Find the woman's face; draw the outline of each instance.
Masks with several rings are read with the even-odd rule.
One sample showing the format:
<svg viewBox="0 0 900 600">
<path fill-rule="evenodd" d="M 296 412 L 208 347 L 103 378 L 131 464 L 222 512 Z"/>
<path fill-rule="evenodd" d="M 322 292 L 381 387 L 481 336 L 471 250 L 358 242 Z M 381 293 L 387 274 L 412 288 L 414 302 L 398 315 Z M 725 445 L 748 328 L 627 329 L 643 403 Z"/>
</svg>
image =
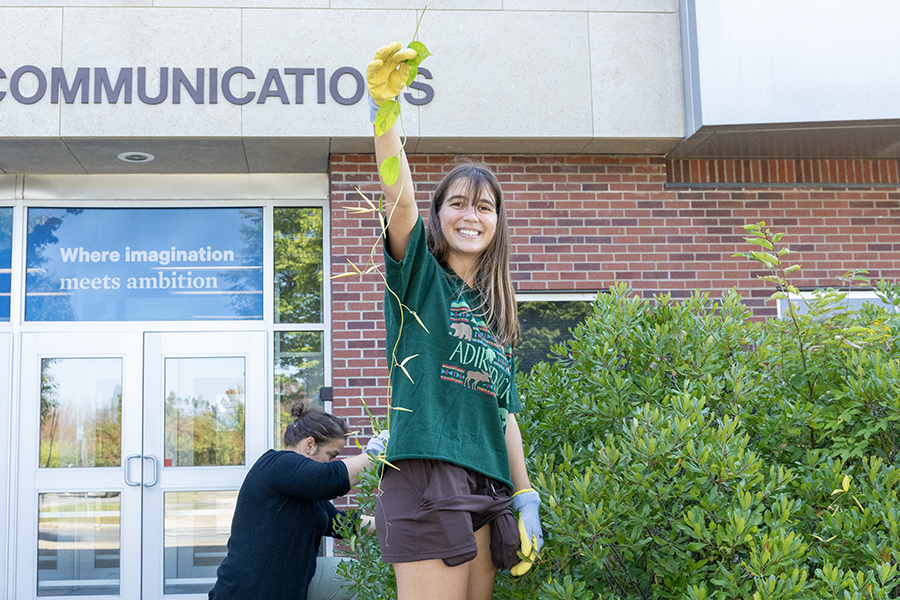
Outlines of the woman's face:
<svg viewBox="0 0 900 600">
<path fill-rule="evenodd" d="M 450 254 L 460 258 L 474 258 L 479 256 L 488 248 L 496 233 L 498 217 L 496 200 L 488 187 L 484 186 L 472 197 L 470 186 L 466 180 L 460 179 L 450 185 L 445 198 L 438 213 L 442 233 L 447 242 Z"/>
<path fill-rule="evenodd" d="M 299 444 L 298 452 L 303 455 L 317 462 L 324 463 L 330 462 L 336 459 L 341 453 L 345 445 L 345 438 L 335 438 L 326 443 L 316 444 L 312 436 Z"/>
</svg>

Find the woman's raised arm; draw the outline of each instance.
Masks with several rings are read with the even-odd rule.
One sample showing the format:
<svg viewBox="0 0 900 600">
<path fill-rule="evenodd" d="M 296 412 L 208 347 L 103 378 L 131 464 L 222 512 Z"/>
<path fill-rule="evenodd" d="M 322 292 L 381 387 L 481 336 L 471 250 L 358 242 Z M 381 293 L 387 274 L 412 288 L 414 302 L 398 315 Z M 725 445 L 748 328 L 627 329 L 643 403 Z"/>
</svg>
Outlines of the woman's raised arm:
<svg viewBox="0 0 900 600">
<path fill-rule="evenodd" d="M 386 217 L 388 221 L 388 252 L 396 261 L 404 258 L 409 237 L 418 217 L 418 211 L 411 174 L 396 122 L 389 130 L 380 136 L 375 136 L 375 150 L 377 163 L 380 168 L 384 161 L 399 154 L 399 176 L 396 182 L 388 187 L 381 179 L 382 190 L 385 198 Z M 416 51 L 410 48 L 402 49 L 399 41 L 379 49 L 367 69 L 367 81 L 371 99 L 377 106 L 398 96 L 408 75 L 409 68 L 404 62 L 416 58 Z"/>
</svg>

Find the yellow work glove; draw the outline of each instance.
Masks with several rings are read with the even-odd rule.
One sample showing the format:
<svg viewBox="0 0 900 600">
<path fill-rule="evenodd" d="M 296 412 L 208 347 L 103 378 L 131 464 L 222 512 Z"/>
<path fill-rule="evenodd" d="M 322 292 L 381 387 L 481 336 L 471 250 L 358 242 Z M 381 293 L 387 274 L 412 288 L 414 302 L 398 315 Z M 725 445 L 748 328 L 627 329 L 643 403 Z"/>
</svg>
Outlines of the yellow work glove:
<svg viewBox="0 0 900 600">
<path fill-rule="evenodd" d="M 524 559 L 510 570 L 513 576 L 522 576 L 531 568 L 543 544 L 543 535 L 539 518 L 540 496 L 535 490 L 529 488 L 521 490 L 512 495 L 512 509 L 519 512 L 518 525 L 520 537 L 521 553 Z"/>
<path fill-rule="evenodd" d="M 416 50 L 410 48 L 402 49 L 400 42 L 395 42 L 381 48 L 377 51 L 373 60 L 367 67 L 366 76 L 369 93 L 375 104 L 379 106 L 387 100 L 391 100 L 398 96 L 408 77 L 410 68 L 404 61 L 415 59 L 417 55 Z"/>
</svg>

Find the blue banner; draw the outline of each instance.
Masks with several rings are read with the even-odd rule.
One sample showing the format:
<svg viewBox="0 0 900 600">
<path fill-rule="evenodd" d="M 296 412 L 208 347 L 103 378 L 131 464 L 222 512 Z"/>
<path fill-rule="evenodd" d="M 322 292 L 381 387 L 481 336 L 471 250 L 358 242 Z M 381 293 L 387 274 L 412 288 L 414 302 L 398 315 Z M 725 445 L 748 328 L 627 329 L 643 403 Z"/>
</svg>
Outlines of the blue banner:
<svg viewBox="0 0 900 600">
<path fill-rule="evenodd" d="M 28 213 L 25 321 L 119 321 L 263 319 L 263 208 L 31 208 Z"/>
<path fill-rule="evenodd" d="M 8 321 L 10 317 L 12 250 L 12 237 L 13 207 L 0 207 L 0 321 Z"/>
</svg>

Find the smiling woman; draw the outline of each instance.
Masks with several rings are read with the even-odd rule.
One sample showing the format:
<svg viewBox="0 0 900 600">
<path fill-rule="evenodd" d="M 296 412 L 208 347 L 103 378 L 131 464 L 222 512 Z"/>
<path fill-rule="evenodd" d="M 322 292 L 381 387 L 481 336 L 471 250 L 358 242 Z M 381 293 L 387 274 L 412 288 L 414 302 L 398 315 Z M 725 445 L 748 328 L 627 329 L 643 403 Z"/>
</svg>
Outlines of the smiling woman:
<svg viewBox="0 0 900 600">
<path fill-rule="evenodd" d="M 520 409 L 511 350 L 521 334 L 509 269 L 509 233 L 503 196 L 497 178 L 485 165 L 462 163 L 445 176 L 434 192 L 426 228 L 416 205 L 412 177 L 398 131 L 392 126 L 382 133 L 376 122 L 375 151 L 379 165 L 393 159 L 399 166 L 396 179 L 383 177 L 382 186 L 389 213 L 384 239 L 386 347 L 390 349 L 392 418 L 387 460 L 399 470 L 385 468 L 375 514 L 383 561 L 393 564 L 399 600 L 486 600 L 491 597 L 497 569 L 513 568 L 513 574 L 522 574 L 532 565 L 530 560 L 517 564 L 520 539 L 525 556 L 542 545 L 538 493 L 531 488 L 515 413 Z M 400 93 L 390 85 L 405 80 L 404 71 L 418 53 L 397 43 L 379 49 L 367 72 L 373 104 L 383 104 Z M 519 527 L 512 510 L 519 511 Z"/>
</svg>

